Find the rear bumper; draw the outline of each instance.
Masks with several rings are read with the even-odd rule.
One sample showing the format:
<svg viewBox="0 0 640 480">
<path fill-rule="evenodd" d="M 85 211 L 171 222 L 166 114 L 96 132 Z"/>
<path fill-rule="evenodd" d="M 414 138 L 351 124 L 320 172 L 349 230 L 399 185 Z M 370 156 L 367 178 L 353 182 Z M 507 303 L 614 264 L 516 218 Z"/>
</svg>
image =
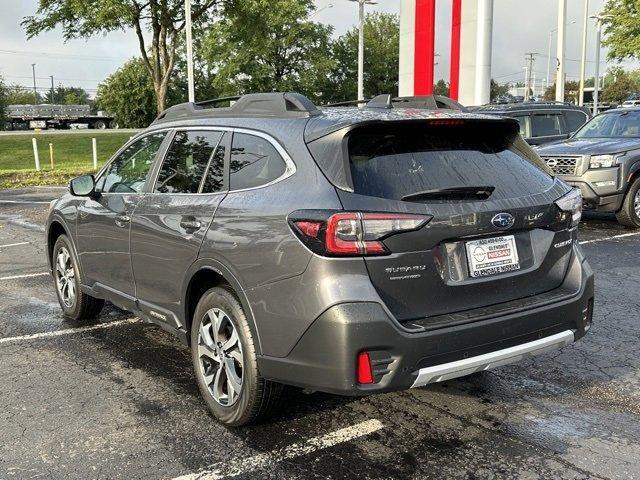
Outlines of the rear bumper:
<svg viewBox="0 0 640 480">
<path fill-rule="evenodd" d="M 276 381 L 311 389 L 344 395 L 357 395 L 405 389 L 461 376 L 513 362 L 528 356 L 562 347 L 584 336 L 591 323 L 594 283 L 592 270 L 576 248 L 563 288 L 571 289 L 573 293 L 556 302 L 464 324 L 415 333 L 407 330 L 390 317 L 380 304 L 371 302 L 345 303 L 331 307 L 315 320 L 286 358 L 263 357 L 258 358 L 258 367 L 263 377 Z M 372 361 L 375 383 L 368 385 L 358 385 L 355 380 L 357 354 L 362 351 L 368 351 Z"/>
</svg>

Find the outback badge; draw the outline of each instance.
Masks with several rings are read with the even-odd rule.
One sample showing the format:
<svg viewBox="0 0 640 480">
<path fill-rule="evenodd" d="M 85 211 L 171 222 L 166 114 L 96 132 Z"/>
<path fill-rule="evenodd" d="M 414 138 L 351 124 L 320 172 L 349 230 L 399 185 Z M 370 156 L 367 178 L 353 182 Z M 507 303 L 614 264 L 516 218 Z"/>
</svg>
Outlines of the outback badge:
<svg viewBox="0 0 640 480">
<path fill-rule="evenodd" d="M 494 226 L 500 229 L 508 229 L 513 226 L 515 222 L 515 218 L 509 213 L 504 212 L 495 215 L 492 219 L 491 222 Z"/>
</svg>

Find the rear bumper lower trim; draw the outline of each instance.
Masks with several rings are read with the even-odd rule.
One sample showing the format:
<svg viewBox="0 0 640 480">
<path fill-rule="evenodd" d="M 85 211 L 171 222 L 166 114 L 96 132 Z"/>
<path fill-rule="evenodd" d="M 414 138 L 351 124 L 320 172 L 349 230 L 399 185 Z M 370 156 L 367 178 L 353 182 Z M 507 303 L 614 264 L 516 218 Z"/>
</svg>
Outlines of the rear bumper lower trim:
<svg viewBox="0 0 640 480">
<path fill-rule="evenodd" d="M 574 342 L 574 332 L 570 329 L 557 334 L 519 345 L 456 361 L 423 368 L 414 373 L 417 377 L 411 388 L 419 387 L 425 385 L 463 376 L 519 361 L 524 358 L 559 349 Z"/>
</svg>

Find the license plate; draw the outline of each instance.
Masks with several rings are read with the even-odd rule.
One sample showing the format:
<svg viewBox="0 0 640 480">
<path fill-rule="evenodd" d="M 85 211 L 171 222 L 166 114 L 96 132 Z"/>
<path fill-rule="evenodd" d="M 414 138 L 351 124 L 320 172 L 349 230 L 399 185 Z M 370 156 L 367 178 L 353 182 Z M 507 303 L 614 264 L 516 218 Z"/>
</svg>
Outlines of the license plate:
<svg viewBox="0 0 640 480">
<path fill-rule="evenodd" d="M 466 243 L 466 250 L 470 276 L 475 278 L 489 276 L 520 269 L 519 261 L 515 239 L 514 235 L 510 235 L 470 241 Z"/>
</svg>

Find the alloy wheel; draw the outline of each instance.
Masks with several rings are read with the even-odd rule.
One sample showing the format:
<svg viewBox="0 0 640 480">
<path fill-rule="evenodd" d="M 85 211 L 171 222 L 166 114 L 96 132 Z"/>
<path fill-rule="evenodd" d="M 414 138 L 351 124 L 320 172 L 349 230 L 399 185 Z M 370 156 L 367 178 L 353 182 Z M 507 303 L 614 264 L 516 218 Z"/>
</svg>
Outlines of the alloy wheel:
<svg viewBox="0 0 640 480">
<path fill-rule="evenodd" d="M 210 393 L 216 402 L 225 407 L 233 405 L 239 397 L 242 389 L 243 379 L 243 360 L 242 347 L 235 326 L 226 313 L 218 308 L 211 308 L 203 317 L 198 334 L 198 343 L 197 347 L 201 371 L 206 385 Z"/>
<path fill-rule="evenodd" d="M 76 300 L 76 292 L 75 271 L 71 257 L 67 248 L 61 247 L 58 251 L 55 264 L 55 274 L 57 290 L 64 304 L 68 308 L 72 308 Z"/>
<path fill-rule="evenodd" d="M 634 199 L 634 210 L 637 217 L 640 218 L 640 188 L 636 193 Z"/>
</svg>

